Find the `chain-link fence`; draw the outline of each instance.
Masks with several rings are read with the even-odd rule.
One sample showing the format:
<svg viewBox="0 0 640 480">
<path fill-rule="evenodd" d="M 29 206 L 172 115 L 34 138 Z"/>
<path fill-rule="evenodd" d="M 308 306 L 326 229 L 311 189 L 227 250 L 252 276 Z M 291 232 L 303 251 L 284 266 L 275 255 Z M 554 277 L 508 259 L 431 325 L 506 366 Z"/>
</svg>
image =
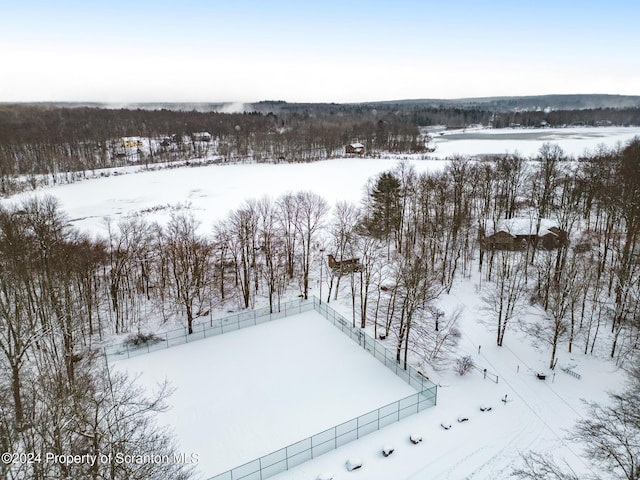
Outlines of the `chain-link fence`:
<svg viewBox="0 0 640 480">
<path fill-rule="evenodd" d="M 319 433 L 228 471 L 210 478 L 208 480 L 262 480 L 281 473 L 357 439 L 434 405 L 436 400 L 436 385 L 425 390 L 387 405 Z"/>
<path fill-rule="evenodd" d="M 280 311 L 271 313 L 269 307 L 247 311 L 218 319 L 213 319 L 206 323 L 193 324 L 193 333 L 189 334 L 186 327 L 165 332 L 156 336 L 151 340 L 139 345 L 132 345 L 126 343 L 105 347 L 104 351 L 107 359 L 113 360 L 131 357 L 170 347 L 203 339 L 282 318 L 312 310 L 314 306 L 312 302 L 298 299 L 280 305 Z"/>
<path fill-rule="evenodd" d="M 395 354 L 388 349 L 379 341 L 375 339 L 360 328 L 356 327 L 343 316 L 337 312 L 326 303 L 321 303 L 314 296 L 313 301 L 313 308 L 324 317 L 331 322 L 345 334 L 367 351 L 402 379 L 419 392 L 421 392 L 433 385 L 428 378 L 412 366 L 408 365 L 406 370 L 403 368 L 402 363 L 397 361 Z"/>
<path fill-rule="evenodd" d="M 324 303 L 314 297 L 311 301 L 299 299 L 282 304 L 279 311 L 271 313 L 268 307 L 240 313 L 193 326 L 193 333 L 189 334 L 187 328 L 172 330 L 158 336 L 156 341 L 138 345 L 121 344 L 104 348 L 108 359 L 127 358 L 218 335 L 312 310 L 316 311 L 411 386 L 416 389 L 417 393 L 382 407 L 283 448 L 233 469 L 210 478 L 209 480 L 262 480 L 283 472 L 314 458 L 436 404 L 437 400 L 437 386 L 416 369 L 410 366 L 404 369 L 394 354 L 380 342 L 361 329 L 353 326 L 346 318 Z"/>
<path fill-rule="evenodd" d="M 346 318 L 324 303 L 314 297 L 312 300 L 313 308 L 350 338 L 411 386 L 416 389 L 418 393 L 389 404 L 264 456 L 228 471 L 209 478 L 209 480 L 262 480 L 281 473 L 350 442 L 434 405 L 437 401 L 437 387 L 416 369 L 410 366 L 405 371 L 392 352 L 385 348 L 383 344 L 362 330 L 349 323 Z"/>
</svg>

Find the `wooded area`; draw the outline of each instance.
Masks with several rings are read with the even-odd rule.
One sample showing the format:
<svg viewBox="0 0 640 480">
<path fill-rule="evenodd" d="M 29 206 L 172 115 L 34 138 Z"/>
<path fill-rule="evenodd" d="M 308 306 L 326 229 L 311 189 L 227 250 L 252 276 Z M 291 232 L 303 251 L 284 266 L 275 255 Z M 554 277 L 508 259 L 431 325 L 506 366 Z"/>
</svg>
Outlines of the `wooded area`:
<svg viewBox="0 0 640 480">
<path fill-rule="evenodd" d="M 456 323 L 459 312 L 441 312 L 436 300 L 475 269 L 481 271 L 481 290 L 498 346 L 507 344 L 521 312 L 529 305 L 542 311 L 537 323 L 525 326 L 534 337 L 550 346 L 549 368 L 554 367 L 559 349 L 589 353 L 605 350 L 619 365 L 635 357 L 640 336 L 638 319 L 640 274 L 640 139 L 616 150 L 603 149 L 578 161 L 569 161 L 559 147 L 547 143 L 533 160 L 511 155 L 479 161 L 454 157 L 443 172 L 418 174 L 407 162 L 370 180 L 360 205 L 339 202 L 332 211 L 325 200 L 313 192 L 290 193 L 275 199 L 251 199 L 213 226 L 213 235 L 198 235 L 198 224 L 189 213 L 175 214 L 167 225 L 152 224 L 137 216 L 110 225 L 108 237 L 93 239 L 73 229 L 53 198 L 35 199 L 0 208 L 0 444 L 3 451 L 78 454 L 154 452 L 171 455 L 174 448 L 170 436 L 152 424 L 150 414 L 163 408 L 168 389 L 151 396 L 137 390 L 132 379 L 110 373 L 99 347 L 110 336 L 129 333 L 131 343 L 148 340 L 148 320 L 159 317 L 166 324 L 183 324 L 190 332 L 195 321 L 208 321 L 214 310 L 251 308 L 263 300 L 276 312 L 282 299 L 293 291 L 306 298 L 318 284 L 317 272 L 325 271 L 323 302 L 335 301 L 341 288 L 350 294 L 353 325 L 371 329 L 394 344 L 397 361 L 406 366 L 410 356 L 436 368 L 450 362 L 459 334 Z M 58 148 L 62 158 L 74 158 L 83 166 L 83 154 L 68 149 L 78 123 L 65 120 L 65 115 L 83 115 L 87 141 L 86 157 L 94 158 L 96 144 L 114 136 L 132 134 L 133 125 L 144 125 L 149 136 L 178 130 L 180 123 L 228 140 L 236 149 L 257 144 L 258 133 L 243 134 L 255 125 L 265 126 L 263 142 L 285 125 L 301 152 L 314 145 L 326 152 L 357 132 L 373 143 L 407 138 L 406 149 L 417 139 L 415 127 L 393 130 L 385 123 L 352 123 L 346 135 L 343 122 L 332 126 L 260 115 L 229 116 L 214 129 L 218 114 L 179 113 L 172 123 L 162 123 L 162 112 L 128 112 L 105 132 L 103 115 L 112 114 L 81 109 L 74 113 L 52 110 L 59 121 L 42 120 L 42 128 L 57 130 L 38 133 L 31 122 L 2 135 L 4 176 L 20 172 L 24 165 L 16 161 L 16 148 L 27 148 L 40 162 L 29 168 L 60 168 L 51 152 Z M 86 464 L 63 465 L 36 463 L 0 464 L 0 474 L 7 478 L 187 478 L 190 471 L 184 465 Z M 533 240 L 518 250 L 480 249 L 480 233 L 503 219 L 526 217 L 539 231 L 541 219 L 553 217 L 571 240 L 549 250 Z M 327 254 L 337 261 L 359 258 L 359 269 L 328 269 Z M 91 120 L 94 113 L 101 118 L 100 127 Z M 7 158 L 14 159 L 11 169 L 5 166 Z"/>
<path fill-rule="evenodd" d="M 134 163 L 148 165 L 163 162 L 186 162 L 198 159 L 214 162 L 305 162 L 344 156 L 346 146 L 355 141 L 361 142 L 367 155 L 374 156 L 384 153 L 429 153 L 428 138 L 420 133 L 420 127 L 438 124 L 457 129 L 474 123 L 499 128 L 516 124 L 525 127 L 539 127 L 544 121 L 548 126 L 579 125 L 640 125 L 640 108 L 575 110 L 500 112 L 480 106 L 466 108 L 429 106 L 418 104 L 281 104 L 277 102 L 255 103 L 256 112 L 238 114 L 196 111 L 92 108 L 87 107 L 65 108 L 49 105 L 0 105 L 0 195 L 9 195 L 21 190 L 51 184 L 72 182 L 97 169 L 120 167 Z M 137 138 L 141 146 L 122 148 L 123 139 Z M 202 132 L 210 133 L 211 139 L 204 142 L 196 135 Z M 18 182 L 16 176 L 26 176 L 27 182 Z"/>
</svg>

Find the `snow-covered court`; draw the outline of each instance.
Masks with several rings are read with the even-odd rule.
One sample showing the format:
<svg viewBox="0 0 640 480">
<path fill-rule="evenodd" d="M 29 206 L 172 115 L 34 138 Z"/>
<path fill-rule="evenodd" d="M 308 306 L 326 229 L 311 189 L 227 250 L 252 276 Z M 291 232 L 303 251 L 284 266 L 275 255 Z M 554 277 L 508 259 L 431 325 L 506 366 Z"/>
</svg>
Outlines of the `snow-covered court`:
<svg viewBox="0 0 640 480">
<path fill-rule="evenodd" d="M 199 472 L 206 478 L 240 465 L 382 406 L 416 393 L 414 389 L 404 382 L 315 311 L 311 311 L 207 339 L 115 362 L 114 368 L 140 374 L 139 381 L 148 389 L 167 378 L 175 389 L 169 401 L 172 409 L 160 416 L 160 421 L 174 429 L 178 439 L 180 451 L 199 455 Z"/>
</svg>

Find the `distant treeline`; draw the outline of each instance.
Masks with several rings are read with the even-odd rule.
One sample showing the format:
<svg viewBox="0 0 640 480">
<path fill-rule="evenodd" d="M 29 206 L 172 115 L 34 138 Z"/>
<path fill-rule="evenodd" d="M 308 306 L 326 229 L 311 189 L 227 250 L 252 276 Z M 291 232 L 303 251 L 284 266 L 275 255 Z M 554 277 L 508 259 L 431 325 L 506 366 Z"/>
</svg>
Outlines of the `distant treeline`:
<svg viewBox="0 0 640 480">
<path fill-rule="evenodd" d="M 549 111 L 528 111 L 504 113 L 496 115 L 493 122 L 494 128 L 501 128 L 508 127 L 514 124 L 518 124 L 524 127 L 533 127 L 541 125 L 542 122 L 546 122 L 551 126 L 569 126 L 573 125 L 596 126 L 605 126 L 609 125 L 622 126 L 631 126 L 640 125 L 640 108 L 618 109 L 610 109 L 565 110 Z"/>
<path fill-rule="evenodd" d="M 296 162 L 317 160 L 345 154 L 345 145 L 358 141 L 366 146 L 366 152 L 424 152 L 425 144 L 416 125 L 393 116 L 377 117 L 368 112 L 345 115 L 322 115 L 291 113 L 278 114 L 257 112 L 238 114 L 190 111 L 109 109 L 97 108 L 66 108 L 43 106 L 6 106 L 0 107 L 0 165 L 1 193 L 11 193 L 13 178 L 17 175 L 49 175 L 54 183 L 64 173 L 123 166 L 131 161 L 130 152 L 122 152 L 121 137 L 138 137 L 151 147 L 135 153 L 136 162 L 152 163 L 202 158 L 223 161 Z M 206 145 L 191 135 L 197 132 L 208 132 L 211 136 Z"/>
<path fill-rule="evenodd" d="M 0 105 L 0 194 L 10 194 L 21 188 L 14 179 L 19 175 L 26 176 L 33 187 L 42 182 L 73 181 L 78 172 L 127 165 L 133 161 L 147 164 L 172 161 L 186 161 L 197 158 L 215 161 L 305 162 L 345 155 L 345 145 L 355 142 L 363 143 L 367 155 L 378 155 L 385 152 L 398 153 L 420 153 L 428 150 L 428 139 L 420 134 L 420 126 L 443 125 L 453 128 L 476 124 L 504 127 L 516 124 L 523 126 L 540 126 L 544 121 L 551 126 L 572 125 L 640 125 L 640 108 L 551 111 L 529 111 L 498 113 L 484 106 L 467 108 L 430 106 L 418 103 L 334 104 L 290 104 L 283 102 L 262 102 L 251 106 L 257 111 L 239 114 L 196 111 L 129 109 L 113 109 L 89 107 L 68 108 L 51 105 Z M 147 147 L 123 152 L 121 137 L 139 137 Z M 196 132 L 209 132 L 212 139 L 205 144 L 191 136 Z"/>
</svg>

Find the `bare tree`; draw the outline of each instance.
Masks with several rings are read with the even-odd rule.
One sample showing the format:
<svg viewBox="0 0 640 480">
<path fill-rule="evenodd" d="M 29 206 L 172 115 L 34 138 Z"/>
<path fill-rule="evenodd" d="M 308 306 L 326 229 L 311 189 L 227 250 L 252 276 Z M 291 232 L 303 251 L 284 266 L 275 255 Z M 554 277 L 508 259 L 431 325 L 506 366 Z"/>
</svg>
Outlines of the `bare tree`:
<svg viewBox="0 0 640 480">
<path fill-rule="evenodd" d="M 460 331 L 458 327 L 462 309 L 458 308 L 449 314 L 445 314 L 437 309 L 430 308 L 427 313 L 428 314 L 415 324 L 413 332 L 413 341 L 412 350 L 423 364 L 427 364 L 435 368 L 443 368 L 450 362 L 453 357 L 460 338 Z M 434 322 L 439 326 L 434 329 L 433 326 Z"/>
<path fill-rule="evenodd" d="M 226 247 L 232 256 L 235 268 L 236 284 L 240 292 L 244 309 L 254 304 L 257 278 L 256 263 L 258 244 L 258 213 L 255 202 L 249 201 L 229 215 L 227 226 L 229 235 Z"/>
<path fill-rule="evenodd" d="M 258 226 L 259 250 L 264 263 L 263 276 L 267 285 L 267 291 L 269 302 L 270 312 L 279 311 L 280 305 L 280 300 L 286 285 L 286 258 L 284 245 L 278 220 L 276 207 L 272 200 L 266 197 L 258 202 L 257 207 L 259 217 Z"/>
<path fill-rule="evenodd" d="M 541 285 L 548 283 L 548 298 L 545 311 L 540 320 L 533 325 L 529 330 L 536 338 L 551 346 L 551 352 L 549 368 L 554 369 L 557 359 L 557 351 L 560 341 L 568 337 L 570 330 L 570 322 L 571 312 L 579 297 L 581 286 L 579 275 L 579 269 L 576 263 L 569 262 L 567 267 L 558 278 L 551 266 L 556 263 L 548 251 L 538 263 Z M 539 289 L 544 288 L 539 285 Z"/>
<path fill-rule="evenodd" d="M 339 267 L 330 268 L 329 274 L 330 282 L 329 292 L 333 287 L 333 279 L 337 279 L 334 299 L 337 298 L 341 280 L 344 275 L 348 274 L 351 281 L 352 295 L 352 314 L 355 315 L 354 276 L 354 262 L 350 261 L 356 256 L 356 229 L 360 215 L 359 209 L 355 205 L 345 202 L 338 202 L 334 209 L 334 216 L 330 230 L 332 241 L 334 248 L 332 252 Z"/>
<path fill-rule="evenodd" d="M 295 194 L 288 193 L 278 198 L 277 203 L 279 213 L 278 218 L 280 225 L 286 259 L 286 265 L 289 278 L 293 279 L 295 271 L 295 257 L 298 238 L 296 226 L 298 223 L 299 211 L 299 207 Z"/>
<path fill-rule="evenodd" d="M 173 215 L 165 231 L 160 240 L 169 273 L 169 289 L 171 293 L 171 299 L 181 312 L 185 315 L 189 334 L 193 333 L 193 321 L 197 318 L 208 314 L 211 290 L 211 267 L 210 262 L 212 249 L 211 244 L 197 233 L 198 223 L 192 215 Z"/>
<path fill-rule="evenodd" d="M 526 258 L 523 252 L 502 250 L 495 252 L 497 265 L 493 269 L 493 282 L 485 284 L 482 298 L 491 314 L 495 314 L 495 323 L 491 321 L 496 327 L 496 341 L 498 346 L 502 346 L 508 325 L 516 318 L 523 308 L 526 295 Z"/>
<path fill-rule="evenodd" d="M 406 370 L 408 363 L 408 352 L 410 348 L 411 335 L 414 322 L 418 317 L 424 315 L 430 305 L 442 292 L 442 287 L 437 280 L 439 274 L 428 266 L 423 258 L 415 257 L 408 258 L 404 256 L 396 255 L 396 275 L 397 295 L 400 307 L 396 326 L 397 334 L 396 361 L 401 362 L 401 354 L 404 348 L 403 366 Z"/>
<path fill-rule="evenodd" d="M 130 217 L 122 220 L 115 226 L 108 221 L 107 226 L 109 237 L 108 255 L 109 265 L 108 273 L 109 291 L 111 302 L 111 311 L 114 317 L 113 321 L 115 333 L 119 333 L 129 331 L 132 323 L 136 322 L 140 314 L 139 310 L 138 293 L 142 291 L 149 297 L 150 273 L 153 255 L 151 250 L 153 229 L 151 225 L 139 217 Z M 163 300 L 164 291 L 161 283 L 159 294 Z"/>
<path fill-rule="evenodd" d="M 309 281 L 309 272 L 311 263 L 312 249 L 312 244 L 318 231 L 323 227 L 324 218 L 328 211 L 328 206 L 325 200 L 318 195 L 312 192 L 299 192 L 295 197 L 297 202 L 298 214 L 295 224 L 295 229 L 299 237 L 301 244 L 302 286 L 304 299 L 308 299 Z"/>
<path fill-rule="evenodd" d="M 575 472 L 567 465 L 560 465 L 547 455 L 541 454 L 536 452 L 532 452 L 523 456 L 523 465 L 513 470 L 512 474 L 516 477 L 523 480 L 596 480 L 598 477 L 579 475 Z"/>
</svg>

